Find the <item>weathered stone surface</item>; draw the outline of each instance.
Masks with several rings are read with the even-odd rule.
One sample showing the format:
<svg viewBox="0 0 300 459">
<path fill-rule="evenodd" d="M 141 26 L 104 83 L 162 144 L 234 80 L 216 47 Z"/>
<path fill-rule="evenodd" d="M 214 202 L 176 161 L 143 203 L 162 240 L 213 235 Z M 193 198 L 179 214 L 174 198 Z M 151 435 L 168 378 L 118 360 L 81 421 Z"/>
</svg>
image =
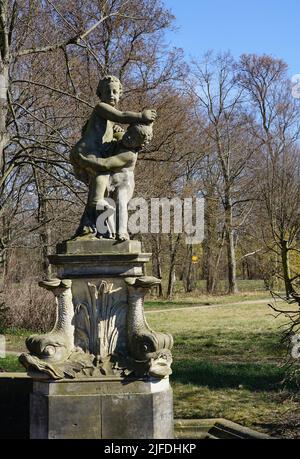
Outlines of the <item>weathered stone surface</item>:
<svg viewBox="0 0 300 459">
<path fill-rule="evenodd" d="M 112 439 L 173 438 L 173 414 L 172 391 L 167 378 L 160 381 L 150 378 L 144 379 L 116 378 L 103 378 L 92 380 L 70 381 L 64 380 L 55 382 L 44 381 L 34 382 L 33 391 L 31 398 L 31 438 L 66 439 Z"/>
<path fill-rule="evenodd" d="M 73 376 L 75 367 L 80 371 L 80 365 L 78 365 L 80 359 L 84 361 L 83 368 L 86 363 L 85 355 L 83 356 L 74 349 L 74 310 L 71 287 L 72 283 L 70 280 L 52 279 L 47 281 L 42 281 L 39 285 L 44 288 L 53 292 L 56 300 L 56 321 L 52 330 L 46 334 L 39 334 L 32 335 L 26 339 L 26 345 L 31 354 L 22 354 L 19 359 L 22 364 L 29 370 L 35 369 L 49 375 L 55 379 L 59 379 L 65 376 L 69 373 Z M 70 359 L 71 354 L 75 365 L 69 365 L 66 369 L 65 362 Z"/>
<path fill-rule="evenodd" d="M 95 237 L 90 237 L 86 238 L 82 237 L 74 240 L 65 241 L 57 245 L 57 254 L 83 254 L 87 255 L 90 254 L 120 253 L 125 253 L 141 254 L 141 244 L 139 241 L 131 240 L 121 242 L 116 240 L 103 239 L 99 239 Z"/>
<path fill-rule="evenodd" d="M 126 327 L 127 305 L 127 295 L 126 286 L 123 279 L 113 278 L 108 278 L 100 280 L 95 278 L 88 281 L 81 279 L 74 280 L 73 285 L 73 291 L 75 335 L 75 346 L 78 346 L 86 352 L 93 354 L 98 362 L 105 362 L 108 357 L 116 353 L 126 353 L 127 342 Z"/>
<path fill-rule="evenodd" d="M 92 254 L 88 255 L 80 254 L 75 255 L 71 254 L 61 254 L 49 256 L 50 264 L 57 266 L 58 272 L 58 276 L 62 278 L 78 278 L 98 276 L 105 276 L 103 277 L 116 276 L 126 277 L 131 276 L 143 276 L 143 267 L 150 259 L 151 254 L 142 253 L 138 254 L 130 253 L 121 253 L 115 252 L 113 253 Z"/>
<path fill-rule="evenodd" d="M 173 419 L 173 396 L 172 389 L 168 391 L 164 391 L 158 392 L 153 395 L 153 403 L 152 407 L 153 417 L 153 426 L 154 430 L 153 434 L 153 438 L 162 439 L 173 438 L 174 432 L 174 428 L 173 423 L 170 422 L 170 419 Z"/>
<path fill-rule="evenodd" d="M 170 386 L 167 378 L 160 380 L 152 378 L 140 378 L 113 376 L 104 376 L 99 378 L 78 379 L 72 380 L 63 379 L 58 381 L 34 381 L 35 392 L 47 396 L 59 396 L 76 395 L 80 396 L 85 395 L 102 395 L 121 394 L 127 394 L 130 387 L 130 393 L 141 394 L 150 394 L 157 393 L 168 390 Z"/>
<path fill-rule="evenodd" d="M 120 394 L 103 397 L 103 401 L 103 438 L 120 439 L 142 439 L 153 438 L 154 427 L 153 412 L 152 408 L 153 404 L 153 395 L 149 394 Z"/>
<path fill-rule="evenodd" d="M 89 395 L 83 396 L 70 395 L 65 397 L 47 397 L 37 394 L 32 394 L 31 399 L 31 417 L 30 438 L 65 439 L 82 439 L 86 438 L 93 439 L 97 439 L 101 438 L 101 416 L 98 415 L 101 413 L 101 397 Z"/>
<path fill-rule="evenodd" d="M 140 252 L 140 243 L 136 241 L 127 241 L 120 243 L 108 240 L 99 240 L 90 236 L 67 242 L 58 249 L 58 253 L 50 257 L 50 262 L 58 268 L 57 278 L 42 284 L 52 289 L 56 297 L 58 307 L 56 324 L 50 333 L 31 337 L 27 344 L 30 352 L 24 361 L 34 380 L 30 406 L 31 438 L 150 438 L 173 438 L 173 416 L 172 391 L 169 384 L 170 366 L 172 361 L 171 350 L 173 342 L 171 335 L 150 330 L 144 314 L 144 297 L 153 285 L 157 285 L 161 280 L 144 276 L 145 266 L 151 255 Z"/>
<path fill-rule="evenodd" d="M 75 236 L 99 235 L 123 241 L 129 240 L 128 227 L 128 204 L 133 195 L 135 185 L 134 176 L 134 171 L 139 151 L 153 138 L 153 123 L 156 117 L 156 110 L 145 110 L 141 112 L 121 112 L 116 108 L 122 93 L 122 86 L 118 78 L 110 75 L 101 79 L 98 86 L 97 94 L 100 98 L 100 103 L 95 107 L 82 131 L 82 137 L 71 150 L 70 161 L 73 166 L 76 178 L 82 181 L 89 186 L 88 201 Z M 119 126 L 114 126 L 114 122 L 129 125 L 126 132 Z"/>
</svg>

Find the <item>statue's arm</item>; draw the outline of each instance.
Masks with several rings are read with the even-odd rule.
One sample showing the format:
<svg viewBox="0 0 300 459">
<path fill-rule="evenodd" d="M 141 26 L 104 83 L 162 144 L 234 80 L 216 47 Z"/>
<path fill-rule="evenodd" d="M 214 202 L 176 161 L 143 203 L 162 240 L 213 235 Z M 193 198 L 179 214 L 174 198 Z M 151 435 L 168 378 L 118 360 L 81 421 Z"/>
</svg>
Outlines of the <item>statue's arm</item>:
<svg viewBox="0 0 300 459">
<path fill-rule="evenodd" d="M 132 112 L 124 112 L 120 111 L 113 107 L 108 104 L 102 103 L 96 106 L 97 114 L 102 117 L 111 121 L 125 124 L 129 124 L 142 122 L 143 118 L 142 113 Z"/>
<path fill-rule="evenodd" d="M 136 160 L 136 154 L 132 152 L 123 152 L 116 155 L 110 157 L 104 158 L 95 158 L 95 159 L 79 154 L 80 159 L 80 163 L 85 167 L 91 168 L 95 172 L 97 173 L 114 171 L 124 167 L 128 168 L 133 166 Z"/>
<path fill-rule="evenodd" d="M 99 103 L 95 109 L 98 115 L 103 118 L 115 122 L 125 124 L 145 123 L 149 123 L 154 121 L 156 117 L 156 110 L 145 110 L 141 113 L 142 112 L 131 112 L 129 111 L 123 112 L 105 103 Z"/>
</svg>

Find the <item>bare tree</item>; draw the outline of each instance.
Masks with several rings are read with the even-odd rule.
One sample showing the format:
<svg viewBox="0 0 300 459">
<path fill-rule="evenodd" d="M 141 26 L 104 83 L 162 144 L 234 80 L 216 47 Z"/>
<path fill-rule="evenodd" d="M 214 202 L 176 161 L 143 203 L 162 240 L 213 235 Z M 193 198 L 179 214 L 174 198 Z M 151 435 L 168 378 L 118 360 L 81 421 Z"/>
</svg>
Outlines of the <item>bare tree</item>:
<svg viewBox="0 0 300 459">
<path fill-rule="evenodd" d="M 224 222 L 227 253 L 228 281 L 228 289 L 230 293 L 237 293 L 236 270 L 235 238 L 234 207 L 246 203 L 248 199 L 244 200 L 237 191 L 239 181 L 254 151 L 253 145 L 248 136 L 248 120 L 242 109 L 242 98 L 243 90 L 236 87 L 234 75 L 234 62 L 230 54 L 220 55 L 215 57 L 209 52 L 201 63 L 194 63 L 194 79 L 191 90 L 194 100 L 196 114 L 199 118 L 199 127 L 209 139 L 211 144 L 211 155 L 215 156 L 221 176 L 219 191 L 221 200 L 224 210 Z M 207 120 L 205 125 L 203 127 L 203 120 Z"/>
<path fill-rule="evenodd" d="M 0 90 L 2 109 L 0 113 L 0 212 L 4 213 L 9 203 L 21 207 L 13 212 L 17 215 L 23 204 L 20 200 L 8 200 L 9 196 L 27 196 L 30 188 L 31 206 L 27 208 L 29 227 L 14 231 L 12 235 L 24 243 L 26 231 L 38 231 L 42 241 L 44 257 L 49 253 L 49 246 L 56 242 L 58 228 L 63 228 L 58 220 L 65 220 L 66 234 L 75 223 L 71 221 L 67 222 L 60 210 L 69 202 L 69 216 L 73 202 L 78 202 L 78 216 L 86 191 L 83 185 L 75 181 L 68 163 L 69 149 L 79 136 L 81 127 L 95 103 L 95 89 L 100 76 L 108 72 L 118 73 L 126 84 L 125 99 L 133 98 L 138 109 L 145 99 L 156 97 L 160 87 L 171 83 L 181 70 L 181 56 L 176 52 L 167 52 L 163 46 L 162 33 L 170 25 L 173 18 L 160 2 L 155 0 L 92 0 L 86 3 L 79 0 L 14 2 L 3 0 L 0 4 L 1 34 Z M 3 254 L 7 249 L 7 235 L 3 234 Z M 47 275 L 47 263 L 44 259 L 44 268 Z M 20 187 L 26 194 L 17 193 Z M 2 232 L 8 226 L 3 223 Z"/>
<path fill-rule="evenodd" d="M 281 269 L 278 275 L 283 278 L 287 298 L 294 292 L 293 281 L 298 278 L 298 274 L 291 272 L 289 256 L 292 252 L 298 253 L 298 244 L 300 228 L 299 210 L 300 206 L 299 195 L 300 188 L 299 175 L 299 150 L 297 144 L 300 134 L 300 107 L 293 98 L 291 88 L 286 75 L 287 66 L 283 61 L 269 56 L 243 55 L 237 67 L 237 79 L 239 84 L 249 96 L 249 104 L 253 114 L 252 131 L 261 146 L 254 169 L 257 186 L 257 198 L 262 210 L 261 221 L 261 228 L 264 244 L 281 262 Z"/>
</svg>

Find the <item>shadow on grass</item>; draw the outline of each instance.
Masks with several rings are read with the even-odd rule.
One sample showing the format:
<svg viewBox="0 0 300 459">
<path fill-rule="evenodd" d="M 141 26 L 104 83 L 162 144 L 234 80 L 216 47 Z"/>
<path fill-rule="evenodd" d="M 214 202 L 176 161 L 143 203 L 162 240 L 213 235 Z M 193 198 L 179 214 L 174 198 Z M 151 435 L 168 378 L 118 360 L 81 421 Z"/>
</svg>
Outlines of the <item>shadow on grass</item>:
<svg viewBox="0 0 300 459">
<path fill-rule="evenodd" d="M 178 361 L 173 363 L 173 381 L 185 384 L 190 384 L 202 386 L 207 386 L 210 388 L 230 388 L 266 391 L 282 390 L 283 386 L 283 382 L 285 377 L 285 373 L 284 369 L 271 364 L 237 363 L 236 364 L 228 363 L 217 364 L 213 363 L 188 360 L 189 361 Z M 293 389 L 298 386 L 290 383 L 286 388 Z"/>
</svg>

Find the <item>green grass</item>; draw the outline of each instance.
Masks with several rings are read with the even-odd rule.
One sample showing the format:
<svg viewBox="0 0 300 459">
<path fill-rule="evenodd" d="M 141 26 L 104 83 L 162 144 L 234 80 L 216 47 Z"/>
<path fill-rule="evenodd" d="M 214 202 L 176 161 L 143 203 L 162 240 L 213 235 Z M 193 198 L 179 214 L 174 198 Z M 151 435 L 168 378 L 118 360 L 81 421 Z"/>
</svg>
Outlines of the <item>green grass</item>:
<svg viewBox="0 0 300 459">
<path fill-rule="evenodd" d="M 201 419 L 216 418 L 224 418 L 278 437 L 285 436 L 284 433 L 295 421 L 299 420 L 299 407 L 300 397 L 287 391 L 257 391 L 244 389 L 226 388 L 215 388 L 190 384 L 184 384 L 173 381 L 172 385 L 174 393 L 174 409 L 175 417 L 188 419 L 195 418 Z M 299 433 L 293 432 L 293 437 L 300 437 Z"/>
<path fill-rule="evenodd" d="M 267 292 L 249 292 L 245 293 L 241 293 L 234 295 L 207 295 L 199 294 L 196 297 L 195 293 L 185 296 L 181 295 L 178 299 L 176 296 L 171 300 L 152 299 L 148 299 L 145 303 L 145 309 L 148 310 L 167 309 L 180 308 L 184 308 L 194 306 L 206 306 L 218 304 L 230 304 L 242 302 L 247 301 L 256 301 L 270 299 L 271 302 L 271 295 Z"/>
<path fill-rule="evenodd" d="M 6 346 L 6 350 L 9 351 L 26 351 L 25 339 L 29 336 L 34 333 L 34 332 L 27 330 L 17 328 L 11 328 L 3 331 L 3 335 L 5 336 Z"/>
<path fill-rule="evenodd" d="M 282 365 L 286 351 L 281 344 L 281 327 L 287 320 L 283 318 L 274 318 L 271 310 L 266 303 L 233 305 L 243 300 L 257 300 L 267 297 L 267 292 L 252 292 L 231 296 L 183 298 L 170 302 L 153 301 L 147 302 L 147 321 L 154 330 L 173 333 L 175 342 L 173 353 L 173 374 L 171 378 L 174 395 L 174 410 L 176 418 L 213 418 L 222 417 L 273 435 L 285 436 L 289 426 L 300 425 L 299 403 L 300 397 L 295 387 L 282 384 L 285 374 Z M 24 340 L 31 332 L 7 330 L 7 348 L 15 350 L 25 350 Z M 14 356 L 9 356 L 5 359 L 0 359 L 0 367 L 6 371 L 24 371 Z M 172 308 L 190 306 L 203 304 L 202 308 L 171 311 Z M 291 427 L 290 436 L 297 436 L 296 427 Z M 222 305 L 215 308 L 204 306 L 208 303 Z M 166 309 L 162 312 L 155 312 L 155 309 Z"/>
<path fill-rule="evenodd" d="M 229 304 L 214 308 L 205 306 L 198 309 L 191 309 L 153 313 L 149 311 L 146 316 L 151 327 L 163 331 L 168 331 L 173 334 L 175 341 L 174 351 L 177 359 L 187 360 L 192 357 L 204 361 L 233 363 L 240 362 L 269 362 L 278 363 L 283 356 L 285 351 L 280 344 L 280 326 L 286 321 L 282 319 L 276 319 L 272 316 L 270 308 L 265 304 L 250 304 L 233 306 Z"/>
<path fill-rule="evenodd" d="M 174 363 L 173 368 L 175 381 L 185 384 L 191 384 L 201 386 L 206 386 L 213 389 L 226 388 L 231 388 L 251 390 L 278 390 L 285 376 L 284 369 L 272 364 L 242 363 L 215 363 L 192 360 L 181 361 L 183 360 Z"/>
<path fill-rule="evenodd" d="M 17 356 L 7 356 L 4 358 L 0 358 L 0 370 L 7 372 L 25 372 L 25 370 L 23 366 L 19 363 L 18 358 Z"/>
<path fill-rule="evenodd" d="M 282 385 L 285 374 L 282 364 L 286 351 L 280 343 L 281 334 L 280 327 L 286 320 L 279 318 L 275 320 L 266 304 L 256 304 L 235 306 L 228 304 L 215 308 L 190 309 L 183 311 L 170 311 L 147 314 L 148 323 L 155 330 L 168 331 L 173 334 L 175 341 L 173 352 L 173 373 L 171 377 L 174 393 L 174 408 L 176 418 L 209 418 L 222 417 L 276 435 L 281 427 L 291 422 L 289 418 L 299 419 L 299 397 L 295 387 Z"/>
</svg>

